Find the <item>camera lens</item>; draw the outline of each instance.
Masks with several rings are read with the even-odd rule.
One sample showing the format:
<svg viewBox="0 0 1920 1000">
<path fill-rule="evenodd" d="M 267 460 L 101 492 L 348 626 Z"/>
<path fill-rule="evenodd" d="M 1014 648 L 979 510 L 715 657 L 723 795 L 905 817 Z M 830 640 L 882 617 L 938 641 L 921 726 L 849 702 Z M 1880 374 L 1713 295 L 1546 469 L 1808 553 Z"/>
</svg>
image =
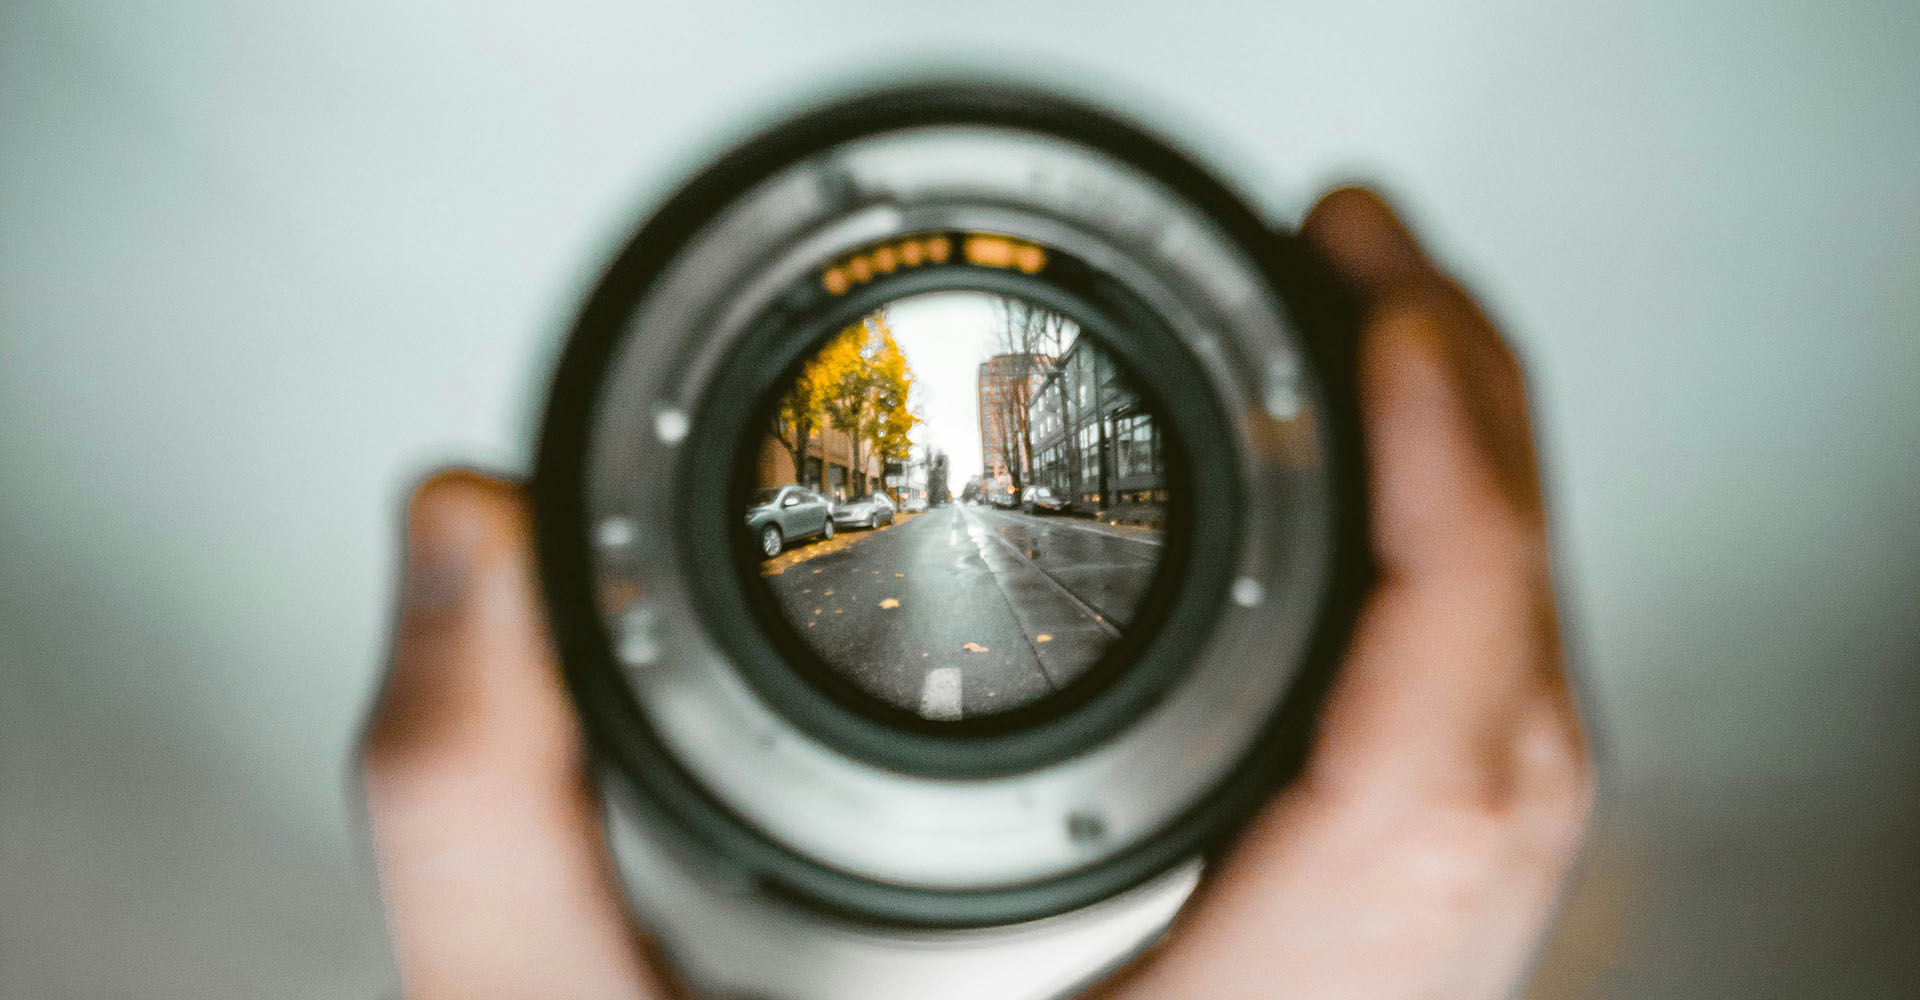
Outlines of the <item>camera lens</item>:
<svg viewBox="0 0 1920 1000">
<path fill-rule="evenodd" d="M 758 574 L 782 624 L 804 645 L 823 685 L 877 711 L 948 724 L 1032 710 L 1091 677 L 1126 633 L 1152 622 L 1146 604 L 1160 573 L 1177 485 L 1168 473 L 1178 462 L 1156 406 L 1098 333 L 1030 298 L 952 289 L 894 298 L 817 343 L 763 405 L 765 434 L 748 448 L 752 489 L 742 500 L 747 542 L 760 558 Z M 917 234 L 857 256 L 869 277 L 941 263 L 956 240 L 949 234 Z M 1004 251 L 1038 273 L 1050 264 L 1040 247 Z M 1001 241 L 976 237 L 957 241 L 973 257 L 1001 251 Z"/>
<path fill-rule="evenodd" d="M 1122 892 L 1219 846 L 1295 768 L 1360 584 L 1363 531 L 1350 369 L 1340 301 L 1306 256 L 1182 154 L 1122 120 L 1048 95 L 996 88 L 919 86 L 852 100 L 771 128 L 718 160 L 657 211 L 613 262 L 582 313 L 554 380 L 533 484 L 543 575 L 567 678 L 598 755 L 614 826 L 673 843 L 698 869 L 810 913 L 873 926 L 981 927 L 1059 914 Z"/>
</svg>

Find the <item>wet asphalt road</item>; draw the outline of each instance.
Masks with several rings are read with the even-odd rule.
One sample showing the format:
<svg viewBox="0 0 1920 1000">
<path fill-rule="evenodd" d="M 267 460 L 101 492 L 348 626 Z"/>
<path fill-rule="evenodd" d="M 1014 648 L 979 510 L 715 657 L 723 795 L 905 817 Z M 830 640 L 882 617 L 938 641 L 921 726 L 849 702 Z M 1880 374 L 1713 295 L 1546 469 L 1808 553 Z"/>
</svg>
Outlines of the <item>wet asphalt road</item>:
<svg viewBox="0 0 1920 1000">
<path fill-rule="evenodd" d="M 982 716 L 1025 705 L 1067 685 L 1087 669 L 1124 629 L 1159 560 L 1157 533 L 1095 524 L 1078 518 L 1043 516 L 952 504 L 859 536 L 812 558 L 783 566 L 766 578 L 800 635 L 858 686 L 886 702 L 935 720 Z"/>
</svg>

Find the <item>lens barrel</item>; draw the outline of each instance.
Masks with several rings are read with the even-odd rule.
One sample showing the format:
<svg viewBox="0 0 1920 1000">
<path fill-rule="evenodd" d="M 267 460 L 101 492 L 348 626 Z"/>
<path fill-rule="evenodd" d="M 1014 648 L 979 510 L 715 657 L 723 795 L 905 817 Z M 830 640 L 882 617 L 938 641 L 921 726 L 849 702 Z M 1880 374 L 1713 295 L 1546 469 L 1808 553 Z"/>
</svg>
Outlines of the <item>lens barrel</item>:
<svg viewBox="0 0 1920 1000">
<path fill-rule="evenodd" d="M 1010 925 L 1079 910 L 1151 882 L 1223 847 L 1258 806 L 1295 773 L 1365 580 L 1364 499 L 1353 383 L 1353 322 L 1345 297 L 1295 238 L 1268 227 L 1228 188 L 1168 143 L 1115 115 L 1053 94 L 999 86 L 936 84 L 869 93 L 779 124 L 721 157 L 663 204 L 616 257 L 581 312 L 552 384 L 533 483 L 541 572 L 567 679 L 599 763 L 615 838 L 652 837 L 709 883 L 842 926 L 926 930 Z M 743 530 L 741 499 L 766 486 L 752 471 L 782 395 L 828 337 L 899 301 L 960 291 L 1021 301 L 1062 316 L 1112 358 L 1165 460 L 1164 522 L 1156 522 L 1157 570 L 1083 677 L 1041 700 L 973 718 L 930 718 L 855 691 L 767 588 L 765 540 Z"/>
</svg>

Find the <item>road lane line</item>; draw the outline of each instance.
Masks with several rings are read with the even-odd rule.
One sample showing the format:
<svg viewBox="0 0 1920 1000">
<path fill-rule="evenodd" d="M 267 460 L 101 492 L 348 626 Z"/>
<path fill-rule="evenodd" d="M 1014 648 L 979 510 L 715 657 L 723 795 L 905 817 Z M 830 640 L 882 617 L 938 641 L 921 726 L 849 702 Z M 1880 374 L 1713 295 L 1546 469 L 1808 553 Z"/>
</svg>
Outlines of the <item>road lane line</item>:
<svg viewBox="0 0 1920 1000">
<path fill-rule="evenodd" d="M 991 516 L 1015 525 L 1030 524 L 1043 527 L 1057 526 L 1104 537 L 1163 548 L 1164 542 L 1160 539 L 1134 536 L 1073 520 L 1071 515 L 1057 515 L 1051 518 L 1042 519 L 1035 515 L 1021 515 L 1017 519 L 1011 511 L 991 510 Z"/>
<path fill-rule="evenodd" d="M 928 672 L 923 683 L 920 701 L 919 714 L 924 718 L 935 721 L 956 721 L 962 718 L 961 704 L 962 686 L 961 668 L 957 667 L 940 667 Z"/>
<path fill-rule="evenodd" d="M 970 523 L 969 532 L 976 548 L 995 576 L 1004 585 L 1008 567 L 1017 566 L 1044 584 L 1092 622 L 1112 637 L 1119 638 L 1120 631 L 1098 611 L 1030 559 L 1013 543 L 998 533 L 985 530 L 984 524 Z M 1010 558 L 1006 561 L 997 561 L 989 550 L 990 545 Z"/>
<path fill-rule="evenodd" d="M 970 510 L 965 512 L 969 536 L 1019 626 L 1040 673 L 1051 688 L 1058 690 L 1079 676 L 1120 633 L 1115 625 L 1023 555 L 1016 546 L 992 530 Z M 1035 637 L 1043 632 L 1051 637 L 1047 643 L 1038 643 Z"/>
<path fill-rule="evenodd" d="M 1163 540 L 1132 536 L 1072 522 L 1062 522 L 1061 526 L 1075 530 L 1110 538 L 1158 547 L 1163 547 Z"/>
<path fill-rule="evenodd" d="M 998 563 L 989 552 L 989 545 L 993 544 L 1018 565 L 1045 583 L 1052 590 L 1112 638 L 1118 638 L 1121 632 L 1110 620 L 1024 553 L 1019 547 L 999 533 L 986 531 L 984 525 L 974 524 L 970 529 L 977 549 L 1004 588 L 1006 573 L 998 567 L 1008 563 Z"/>
<path fill-rule="evenodd" d="M 1002 547 L 1012 558 L 1029 569 L 1035 578 L 1043 581 L 1056 593 L 1109 635 L 1118 639 L 1120 630 L 1103 615 L 1050 574 L 1040 568 L 1011 542 L 996 534 L 987 534 L 981 543 L 983 547 L 990 542 Z"/>
</svg>

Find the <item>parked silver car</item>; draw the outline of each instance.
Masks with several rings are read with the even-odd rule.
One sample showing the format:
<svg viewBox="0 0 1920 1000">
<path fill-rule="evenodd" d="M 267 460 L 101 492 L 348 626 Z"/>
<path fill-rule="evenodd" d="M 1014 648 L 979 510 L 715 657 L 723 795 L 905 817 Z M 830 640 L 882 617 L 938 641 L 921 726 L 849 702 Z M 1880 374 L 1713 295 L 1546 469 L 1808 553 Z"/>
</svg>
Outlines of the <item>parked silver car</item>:
<svg viewBox="0 0 1920 1000">
<path fill-rule="evenodd" d="M 758 489 L 746 514 L 746 526 L 765 558 L 777 556 L 792 541 L 813 537 L 831 538 L 835 528 L 831 504 L 820 494 L 795 484 Z"/>
<path fill-rule="evenodd" d="M 881 492 L 875 492 L 869 495 L 834 504 L 833 519 L 839 526 L 875 528 L 883 524 L 891 524 L 895 517 L 895 507 L 891 499 Z"/>
</svg>

